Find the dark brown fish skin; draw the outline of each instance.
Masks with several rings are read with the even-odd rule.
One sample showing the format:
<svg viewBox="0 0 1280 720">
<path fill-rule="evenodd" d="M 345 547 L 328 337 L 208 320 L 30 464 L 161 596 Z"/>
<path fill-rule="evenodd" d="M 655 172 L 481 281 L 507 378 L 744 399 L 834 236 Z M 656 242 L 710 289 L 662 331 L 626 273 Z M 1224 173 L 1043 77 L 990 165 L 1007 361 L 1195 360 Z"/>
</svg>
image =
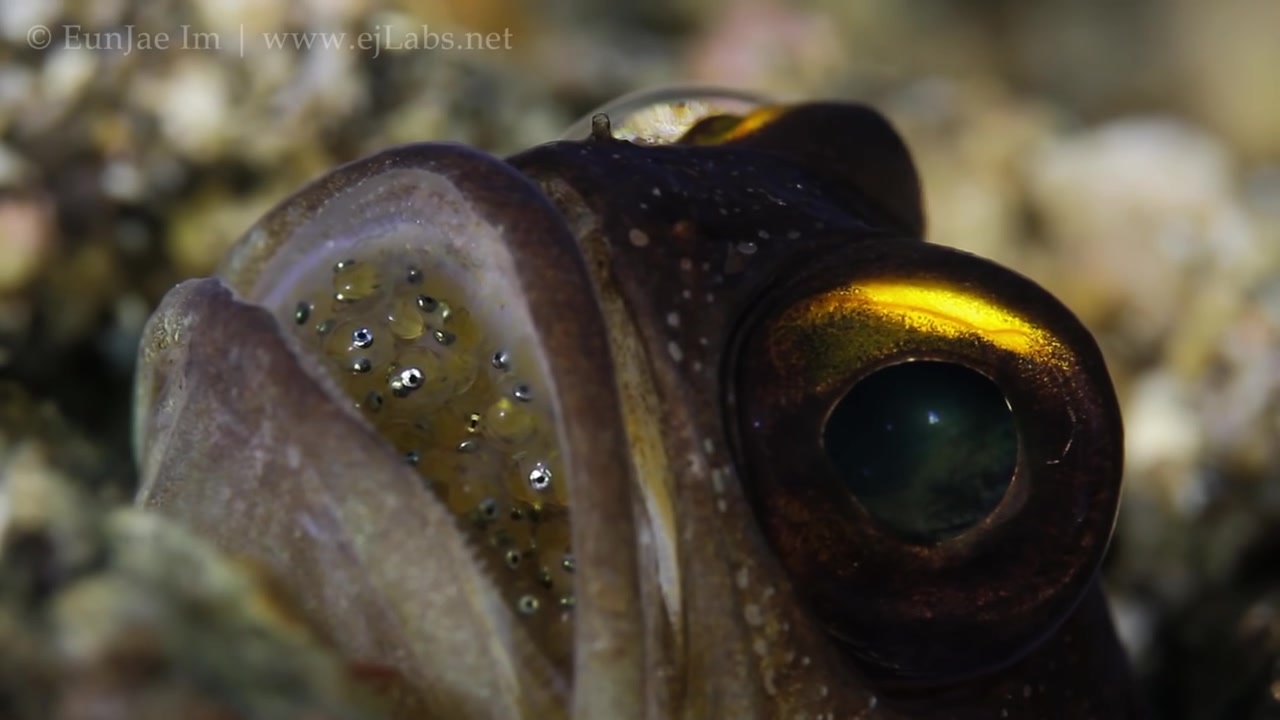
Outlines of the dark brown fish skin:
<svg viewBox="0 0 1280 720">
<path fill-rule="evenodd" d="M 927 252 L 918 176 L 901 140 L 877 113 L 858 106 L 816 103 L 736 140 L 709 147 L 641 147 L 603 136 L 542 146 L 503 161 L 450 145 L 418 145 L 395 149 L 339 169 L 277 207 L 240 252 L 229 273 L 250 272 L 298 222 L 348 188 L 393 170 L 418 169 L 446 179 L 481 217 L 497 224 L 519 267 L 520 295 L 543 333 L 568 436 L 571 474 L 578 511 L 574 545 L 595 548 L 596 575 L 579 573 L 578 660 L 570 717 L 859 717 L 877 720 L 904 718 L 1139 718 L 1129 673 L 1096 581 L 1061 626 L 1046 619 L 1045 638 L 987 673 L 957 666 L 954 681 L 901 682 L 860 664 L 814 620 L 760 528 L 726 408 L 727 355 L 761 297 L 850 247 L 873 248 L 891 264 Z M 183 517 L 233 550 L 276 558 L 271 564 L 288 574 L 288 558 L 307 558 L 295 588 L 326 587 L 325 554 L 296 538 L 290 512 L 343 486 L 341 468 L 328 467 L 355 443 L 370 479 L 388 481 L 398 497 L 364 503 L 405 533 L 443 522 L 433 512 L 405 510 L 404 504 L 425 503 L 397 455 L 378 460 L 373 443 L 320 394 L 270 328 L 270 318 L 211 280 L 183 287 L 149 324 L 140 370 L 139 451 L 144 469 L 143 505 Z M 308 482 L 298 485 L 268 482 L 248 465 L 234 469 L 236 438 L 209 436 L 229 418 L 248 428 L 283 406 L 290 421 L 311 424 L 303 435 Z M 644 500 L 658 490 L 669 494 L 679 598 L 669 618 L 658 573 L 662 560 L 646 533 L 661 534 Z M 265 374 L 248 380 L 219 353 L 254 332 Z M 657 476 L 646 475 L 636 440 L 651 409 L 660 407 Z M 218 501 L 237 492 L 262 493 L 256 521 L 272 525 L 269 535 Z M 275 379 L 280 386 L 244 408 L 220 407 Z M 377 555 L 333 543 L 347 563 L 378 563 Z M 361 591 L 375 592 L 389 574 L 376 571 Z M 1118 415 L 1106 445 L 1119 446 Z M 454 658 L 421 658 L 422 670 Z M 446 691 L 409 675 L 411 685 Z M 467 628 L 467 612 L 447 619 Z M 272 480 L 290 471 L 276 461 Z M 374 609 L 364 623 L 386 622 Z"/>
<path fill-rule="evenodd" d="M 724 496 L 714 497 L 705 478 L 675 475 L 676 494 L 684 508 L 710 508 L 718 501 L 728 504 L 727 513 L 703 512 L 680 529 L 697 546 L 726 548 L 723 553 L 691 556 L 682 573 L 702 579 L 708 596 L 731 589 L 730 574 L 744 567 L 786 586 L 786 576 L 761 540 L 732 454 L 733 434 L 724 417 L 723 397 L 733 337 L 761 294 L 856 243 L 902 249 L 885 253 L 885 264 L 906 263 L 935 249 L 921 244 L 924 228 L 919 181 L 904 144 L 879 114 L 859 106 L 815 104 L 720 147 L 642 147 L 605 138 L 539 147 L 508 160 L 537 181 L 568 217 L 593 217 L 592 230 L 576 229 L 585 254 L 599 264 L 597 285 L 618 294 L 643 342 L 662 406 L 693 426 L 671 434 L 669 454 L 699 453 L 708 467 L 720 467 L 729 478 Z M 1124 654 L 1117 640 L 1099 587 L 1087 578 L 1082 601 L 1057 630 L 1048 622 L 1044 642 L 997 673 L 966 679 L 967 668 L 954 668 L 960 682 L 925 686 L 875 682 L 833 659 L 830 672 L 849 674 L 830 683 L 834 688 L 866 683 L 883 698 L 865 717 L 1058 717 L 1141 718 Z M 723 612 L 713 597 L 702 598 L 697 586 L 686 612 L 691 646 L 750 642 L 743 628 L 711 619 Z M 1097 410 L 1112 433 L 1098 468 L 1118 481 L 1097 491 L 1093 512 L 1114 515 L 1119 474 L 1119 416 L 1113 402 Z M 797 630 L 810 623 L 794 597 L 777 606 L 779 620 L 796 634 L 783 653 L 824 653 L 806 643 L 831 644 L 817 629 Z M 841 713 L 864 709 L 862 693 L 852 693 Z M 752 671 L 748 664 L 720 670 L 723 678 Z M 1098 557 L 1108 539 L 1096 537 Z M 1082 328 L 1076 340 L 1093 343 Z M 995 276 L 973 278 L 977 282 L 1001 280 Z M 1097 370 L 1106 376 L 1095 348 Z M 648 241 L 633 242 L 636 230 Z M 675 312 L 678 328 L 667 320 Z"/>
</svg>

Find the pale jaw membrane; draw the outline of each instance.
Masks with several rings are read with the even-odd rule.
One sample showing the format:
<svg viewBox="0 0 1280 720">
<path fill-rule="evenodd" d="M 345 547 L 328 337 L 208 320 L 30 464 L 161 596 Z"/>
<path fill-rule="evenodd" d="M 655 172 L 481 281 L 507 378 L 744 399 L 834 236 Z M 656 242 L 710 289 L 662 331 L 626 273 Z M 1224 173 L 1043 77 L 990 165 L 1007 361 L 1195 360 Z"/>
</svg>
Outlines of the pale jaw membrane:
<svg viewBox="0 0 1280 720">
<path fill-rule="evenodd" d="M 395 179 L 395 172 L 367 182 L 356 200 L 338 197 L 296 232 L 309 240 L 279 247 L 262 266 L 248 270 L 257 275 L 251 294 L 290 331 L 299 354 L 312 359 L 354 407 L 394 448 L 459 519 L 500 592 L 543 655 L 567 674 L 573 658 L 574 559 L 570 541 L 568 496 L 547 380 L 539 365 L 528 314 L 517 303 L 504 301 L 511 289 L 498 286 L 508 274 L 500 267 L 510 254 L 477 238 L 494 229 L 469 223 L 419 223 L 387 213 L 384 194 L 431 192 L 416 178 Z"/>
<path fill-rule="evenodd" d="M 759 94 L 713 86 L 677 85 L 668 87 L 646 89 L 622 96 L 599 107 L 576 121 L 561 136 L 561 140 L 583 140 L 591 134 L 591 118 L 602 113 L 610 117 L 613 137 L 641 144 L 667 144 L 677 141 L 696 123 L 708 117 L 719 115 L 744 115 L 755 109 L 772 104 L 772 100 Z"/>
</svg>

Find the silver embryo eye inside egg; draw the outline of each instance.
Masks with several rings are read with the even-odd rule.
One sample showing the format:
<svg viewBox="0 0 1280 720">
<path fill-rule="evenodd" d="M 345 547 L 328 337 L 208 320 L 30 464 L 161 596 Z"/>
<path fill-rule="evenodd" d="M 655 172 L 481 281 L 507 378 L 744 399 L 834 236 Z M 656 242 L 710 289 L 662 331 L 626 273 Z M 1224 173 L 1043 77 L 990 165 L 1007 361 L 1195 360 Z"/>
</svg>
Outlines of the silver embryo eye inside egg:
<svg viewBox="0 0 1280 720">
<path fill-rule="evenodd" d="M 509 331 L 510 321 L 494 321 L 495 314 L 478 309 L 477 302 L 495 304 L 495 299 L 455 280 L 457 259 L 414 233 L 439 232 L 402 225 L 390 228 L 361 228 L 365 238 L 345 243 L 318 243 L 285 263 L 269 262 L 258 281 L 264 303 L 293 335 L 300 353 L 313 359 L 358 411 L 394 448 L 456 516 L 511 607 L 548 658 L 567 668 L 572 654 L 573 568 L 567 493 L 547 386 L 527 337 Z"/>
</svg>

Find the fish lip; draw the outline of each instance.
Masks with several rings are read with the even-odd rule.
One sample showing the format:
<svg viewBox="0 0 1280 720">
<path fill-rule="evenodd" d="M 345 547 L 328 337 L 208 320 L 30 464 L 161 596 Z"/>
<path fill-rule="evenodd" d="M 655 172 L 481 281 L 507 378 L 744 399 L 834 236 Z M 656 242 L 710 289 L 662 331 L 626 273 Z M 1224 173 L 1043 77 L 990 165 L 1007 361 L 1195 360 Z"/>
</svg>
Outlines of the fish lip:
<svg viewBox="0 0 1280 720">
<path fill-rule="evenodd" d="M 493 230 L 491 242 L 511 262 L 501 275 L 513 283 L 502 303 L 528 312 L 530 333 L 550 381 L 559 438 L 569 478 L 571 504 L 595 511 L 578 514 L 571 526 L 575 556 L 575 658 L 569 698 L 549 705 L 535 693 L 520 695 L 533 703 L 511 716 L 558 717 L 567 711 L 576 717 L 643 718 L 646 701 L 642 666 L 645 618 L 638 604 L 637 536 L 632 515 L 632 470 L 617 398 L 617 385 L 608 356 L 603 323 L 577 246 L 562 217 L 530 180 L 499 159 L 457 144 L 421 143 L 394 148 L 343 166 L 284 200 L 239 241 L 216 278 L 186 282 L 171 294 L 150 322 L 146 336 L 169 347 L 189 340 L 198 322 L 224 322 L 226 313 L 207 304 L 269 321 L 274 357 L 306 394 L 322 389 L 327 414 L 342 413 L 336 443 L 316 453 L 327 459 L 369 439 L 370 429 L 325 377 L 291 345 L 279 321 L 259 304 L 267 266 L 294 233 L 346 192 L 360 192 L 399 178 L 411 192 L 414 178 L 442 177 Z M 226 365 L 206 344 L 201 368 L 193 368 L 189 357 L 164 356 L 149 339 L 140 350 L 139 389 L 135 418 L 135 448 L 148 476 L 137 503 L 190 520 L 231 548 L 251 542 L 253 529 L 223 527 L 216 508 L 198 507 L 201 494 L 234 498 L 234 491 L 208 472 L 195 479 L 183 475 L 180 462 L 163 448 L 176 438 L 174 428 L 182 422 L 156 417 L 167 401 L 161 394 L 208 382 L 203 373 Z M 521 651 L 498 664 L 521 667 L 525 682 L 501 681 L 498 701 L 539 683 L 535 654 Z M 395 453 L 383 452 L 373 464 L 376 470 L 421 482 Z M 278 558 L 296 541 L 309 548 L 317 533 L 304 533 L 311 541 L 280 535 L 278 547 L 256 550 Z M 231 347 L 247 337 L 244 327 L 223 327 L 221 345 Z M 186 424 L 208 422 L 177 401 L 167 407 L 186 416 Z M 163 331 L 180 317 L 186 324 L 181 339 Z M 326 463 L 306 458 L 307 472 L 324 472 Z M 483 618 L 504 611 L 485 599 Z M 478 570 L 479 563 L 458 556 L 454 562 Z M 154 378 L 156 371 L 176 371 L 172 377 Z M 463 668 L 443 652 L 438 660 Z M 190 447 L 212 447 L 188 437 Z M 393 514 L 401 508 L 378 505 Z M 405 582 L 385 576 L 383 582 Z M 484 635 L 510 636 L 506 631 Z M 488 676 L 478 671 L 471 680 Z"/>
</svg>

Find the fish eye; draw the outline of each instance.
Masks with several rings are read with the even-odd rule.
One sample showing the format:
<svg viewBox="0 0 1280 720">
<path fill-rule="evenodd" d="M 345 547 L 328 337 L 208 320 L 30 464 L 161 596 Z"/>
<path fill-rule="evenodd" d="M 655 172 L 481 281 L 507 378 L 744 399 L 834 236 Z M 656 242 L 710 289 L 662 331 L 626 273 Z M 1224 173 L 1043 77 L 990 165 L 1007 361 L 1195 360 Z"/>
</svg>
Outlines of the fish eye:
<svg viewBox="0 0 1280 720">
<path fill-rule="evenodd" d="M 1118 505 L 1122 451 L 1119 409 L 1100 351 L 1089 333 L 1067 309 L 1034 282 L 990 262 L 953 249 L 912 241 L 852 244 L 817 262 L 779 274 L 738 328 L 726 368 L 727 413 L 737 462 L 758 526 L 811 614 L 840 648 L 881 685 L 936 686 L 1002 668 L 1024 656 L 1061 623 L 1091 586 L 1110 539 Z"/>
<path fill-rule="evenodd" d="M 837 403 L 823 426 L 822 445 L 840 479 L 874 522 L 908 542 L 929 543 L 948 539 L 967 531 L 992 512 L 1004 496 L 1012 480 L 1017 460 L 1017 435 L 1014 414 L 1002 392 L 991 379 L 960 364 L 932 361 L 898 363 L 878 370 L 859 381 Z"/>
</svg>

